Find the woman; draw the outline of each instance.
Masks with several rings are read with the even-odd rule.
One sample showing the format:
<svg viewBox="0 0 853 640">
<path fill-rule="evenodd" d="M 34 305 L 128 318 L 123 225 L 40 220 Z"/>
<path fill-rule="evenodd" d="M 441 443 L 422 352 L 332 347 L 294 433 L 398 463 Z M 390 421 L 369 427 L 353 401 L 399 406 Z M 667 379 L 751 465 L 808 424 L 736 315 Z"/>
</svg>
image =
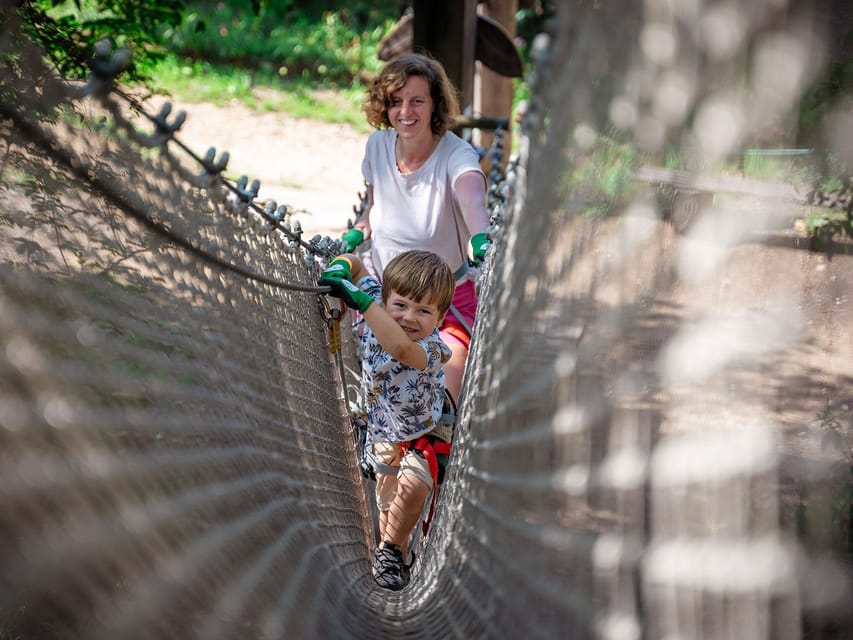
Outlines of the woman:
<svg viewBox="0 0 853 640">
<path fill-rule="evenodd" d="M 458 400 L 477 304 L 472 274 L 467 273 L 469 254 L 475 262 L 482 260 L 488 247 L 487 232 L 489 221 L 486 206 L 486 180 L 474 148 L 451 131 L 459 112 L 456 93 L 440 63 L 422 54 L 402 55 L 387 63 L 369 89 L 364 108 L 369 123 L 376 129 L 368 139 L 362 170 L 367 187 L 368 205 L 362 217 L 343 237 L 345 251 L 351 251 L 365 239 L 371 238 L 371 247 L 365 258 L 366 267 L 380 280 L 385 265 L 399 253 L 411 249 L 432 251 L 442 257 L 455 273 L 457 283 L 453 306 L 440 330 L 443 341 L 450 347 L 452 355 L 445 367 L 445 384 L 454 400 Z"/>
</svg>

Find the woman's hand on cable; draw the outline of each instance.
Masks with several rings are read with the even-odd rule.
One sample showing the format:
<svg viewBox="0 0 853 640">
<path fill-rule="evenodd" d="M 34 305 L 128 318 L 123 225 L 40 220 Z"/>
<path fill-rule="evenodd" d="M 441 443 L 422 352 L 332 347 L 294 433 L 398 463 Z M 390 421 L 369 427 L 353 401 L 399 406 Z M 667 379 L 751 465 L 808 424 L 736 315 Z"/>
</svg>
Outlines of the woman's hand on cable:
<svg viewBox="0 0 853 640">
<path fill-rule="evenodd" d="M 476 267 L 481 265 L 484 260 L 491 245 L 491 242 L 486 232 L 482 232 L 472 235 L 470 242 L 471 264 Z"/>
<path fill-rule="evenodd" d="M 329 265 L 321 274 L 317 282 L 318 286 L 326 286 L 330 287 L 329 295 L 343 300 L 346 305 L 363 313 L 375 301 L 372 297 L 359 289 L 352 281 L 352 261 L 346 257 L 338 257 L 331 261 Z"/>
<path fill-rule="evenodd" d="M 355 250 L 364 240 L 364 233 L 362 229 L 354 227 L 344 232 L 341 238 L 341 244 L 342 252 L 349 253 Z"/>
</svg>

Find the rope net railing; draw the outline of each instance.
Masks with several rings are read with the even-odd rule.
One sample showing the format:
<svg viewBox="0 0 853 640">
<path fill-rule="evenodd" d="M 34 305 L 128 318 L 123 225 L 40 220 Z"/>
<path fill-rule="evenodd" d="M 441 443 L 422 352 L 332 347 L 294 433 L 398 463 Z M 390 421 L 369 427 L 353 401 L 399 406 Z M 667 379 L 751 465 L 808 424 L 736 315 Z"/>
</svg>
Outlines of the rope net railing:
<svg viewBox="0 0 853 640">
<path fill-rule="evenodd" d="M 153 149 L 140 147 L 127 123 L 140 128 L 105 85 L 86 94 L 57 82 L 19 30 L 10 4 L 3 7 L 0 202 L 0 634 L 24 638 L 665 638 L 841 638 L 851 634 L 849 568 L 829 506 L 846 486 L 844 451 L 820 448 L 828 423 L 838 437 L 848 437 L 853 369 L 850 290 L 853 264 L 842 243 L 833 255 L 811 251 L 789 232 L 813 186 L 786 181 L 796 190 L 704 196 L 691 180 L 764 131 L 821 69 L 819 49 L 828 32 L 821 3 L 643 3 L 560 3 L 549 31 L 538 39 L 517 164 L 493 190 L 494 247 L 480 279 L 480 308 L 463 389 L 450 468 L 410 585 L 398 594 L 377 588 L 370 575 L 373 534 L 367 487 L 358 470 L 357 436 L 347 418 L 347 393 L 328 343 L 327 314 L 313 283 L 335 243 L 320 238 L 305 243 L 284 210 L 256 210 L 252 185 L 223 185 L 214 151 L 201 164 L 176 151 L 179 124 L 162 113 Z M 685 159 L 677 190 L 631 175 L 639 162 L 652 166 L 670 149 Z M 827 136 L 839 155 L 850 146 L 850 130 L 840 126 Z M 343 326 L 347 367 L 357 366 Z"/>
</svg>

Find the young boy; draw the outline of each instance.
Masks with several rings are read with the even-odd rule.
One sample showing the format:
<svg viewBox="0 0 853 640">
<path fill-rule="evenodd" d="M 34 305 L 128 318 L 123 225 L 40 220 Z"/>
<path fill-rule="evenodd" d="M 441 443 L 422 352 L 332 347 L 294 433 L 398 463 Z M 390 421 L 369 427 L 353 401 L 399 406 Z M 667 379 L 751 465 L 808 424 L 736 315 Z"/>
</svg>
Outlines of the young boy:
<svg viewBox="0 0 853 640">
<path fill-rule="evenodd" d="M 437 255 L 426 251 L 412 250 L 398 255 L 384 268 L 382 285 L 369 275 L 360 259 L 350 253 L 334 258 L 317 282 L 331 287 L 330 295 L 340 298 L 350 307 L 361 312 L 368 328 L 361 337 L 363 349 L 362 384 L 366 394 L 368 421 L 368 444 L 373 443 L 375 456 L 386 465 L 399 468 L 397 475 L 377 473 L 376 486 L 380 540 L 374 556 L 373 575 L 379 586 L 394 590 L 402 589 L 408 581 L 408 566 L 404 565 L 410 536 L 436 483 L 435 442 L 450 442 L 450 429 L 440 423 L 444 398 L 444 364 L 452 353 L 439 337 L 438 330 L 451 304 L 455 287 L 453 275 L 446 263 Z"/>
</svg>

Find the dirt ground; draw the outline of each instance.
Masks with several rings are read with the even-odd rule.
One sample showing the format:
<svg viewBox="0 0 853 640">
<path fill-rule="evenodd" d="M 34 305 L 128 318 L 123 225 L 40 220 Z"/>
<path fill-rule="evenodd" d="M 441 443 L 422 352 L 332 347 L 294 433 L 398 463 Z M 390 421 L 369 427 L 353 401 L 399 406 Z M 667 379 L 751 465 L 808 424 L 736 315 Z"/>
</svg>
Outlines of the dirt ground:
<svg viewBox="0 0 853 640">
<path fill-rule="evenodd" d="M 242 175 L 260 180 L 259 199 L 289 205 L 307 233 L 336 236 L 345 229 L 363 186 L 361 163 L 368 134 L 361 132 L 352 126 L 291 117 L 284 113 L 254 111 L 235 100 L 223 107 L 207 103 L 184 103 L 172 98 L 173 114 L 182 110 L 187 113 L 187 119 L 176 136 L 199 155 L 204 155 L 210 147 L 215 147 L 218 155 L 227 150 L 230 158 L 225 175 L 236 180 Z M 156 113 L 166 99 L 158 96 L 149 101 L 149 112 Z"/>
</svg>

